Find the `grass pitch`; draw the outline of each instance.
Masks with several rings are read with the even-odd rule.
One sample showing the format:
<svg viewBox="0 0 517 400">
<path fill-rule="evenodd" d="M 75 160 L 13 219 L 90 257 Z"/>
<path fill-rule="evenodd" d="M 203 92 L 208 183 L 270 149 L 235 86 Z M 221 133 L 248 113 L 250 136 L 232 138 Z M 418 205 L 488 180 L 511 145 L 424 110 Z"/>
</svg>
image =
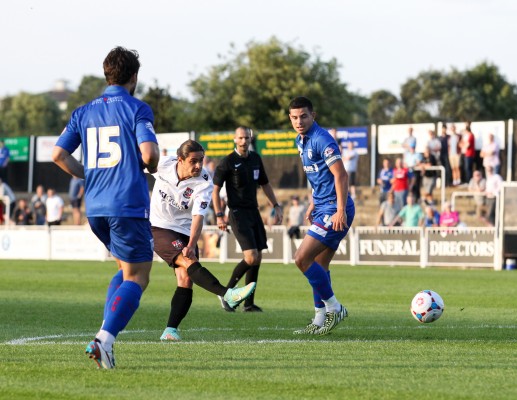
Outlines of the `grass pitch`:
<svg viewBox="0 0 517 400">
<path fill-rule="evenodd" d="M 332 280 L 337 297 L 347 306 L 350 316 L 329 335 L 321 337 L 296 337 L 291 331 L 303 327 L 312 315 L 312 294 L 307 281 L 293 265 L 267 264 L 262 265 L 256 300 L 265 313 L 225 313 L 215 297 L 199 288 L 194 288 L 194 300 L 189 314 L 181 325 L 182 343 L 160 343 L 159 338 L 167 320 L 171 296 L 176 286 L 171 270 L 162 263 L 154 264 L 150 285 L 142 299 L 140 308 L 124 332 L 119 335 L 116 345 L 117 369 L 97 370 L 83 352 L 100 325 L 106 287 L 115 270 L 114 264 L 95 262 L 0 261 L 0 399 L 7 399 L 398 399 L 516 399 L 517 395 L 515 380 L 517 360 L 516 319 L 517 272 L 508 271 L 470 270 L 335 266 L 332 270 Z M 422 289 L 435 289 L 445 300 L 445 313 L 438 321 L 427 325 L 419 324 L 409 313 L 411 298 Z M 234 265 L 206 263 L 207 267 L 225 284 Z"/>
</svg>

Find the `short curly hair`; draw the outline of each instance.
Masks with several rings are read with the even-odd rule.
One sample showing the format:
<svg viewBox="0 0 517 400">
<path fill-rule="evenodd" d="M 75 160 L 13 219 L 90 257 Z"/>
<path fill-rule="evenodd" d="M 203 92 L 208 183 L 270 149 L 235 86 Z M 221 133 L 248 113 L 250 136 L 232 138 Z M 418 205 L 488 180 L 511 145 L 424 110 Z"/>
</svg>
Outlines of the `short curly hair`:
<svg viewBox="0 0 517 400">
<path fill-rule="evenodd" d="M 123 85 L 129 82 L 132 76 L 139 71 L 140 65 L 138 52 L 135 50 L 129 50 L 123 47 L 118 46 L 110 51 L 103 63 L 104 73 L 106 80 L 109 85 Z"/>
</svg>

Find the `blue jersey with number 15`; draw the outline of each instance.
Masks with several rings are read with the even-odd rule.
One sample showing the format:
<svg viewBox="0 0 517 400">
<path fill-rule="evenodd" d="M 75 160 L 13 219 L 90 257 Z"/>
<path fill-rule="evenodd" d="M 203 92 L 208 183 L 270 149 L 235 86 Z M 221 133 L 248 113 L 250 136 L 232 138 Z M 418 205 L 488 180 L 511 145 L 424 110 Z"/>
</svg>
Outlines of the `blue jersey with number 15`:
<svg viewBox="0 0 517 400">
<path fill-rule="evenodd" d="M 144 142 L 157 142 L 153 126 L 154 117 L 151 108 L 145 103 L 133 97 L 122 86 L 109 86 L 102 96 L 79 108 L 74 111 L 68 124 L 58 140 L 56 145 L 72 153 L 82 144 L 85 175 L 85 204 L 87 217 L 123 217 L 148 218 L 150 203 L 149 192 L 139 145 Z"/>
</svg>

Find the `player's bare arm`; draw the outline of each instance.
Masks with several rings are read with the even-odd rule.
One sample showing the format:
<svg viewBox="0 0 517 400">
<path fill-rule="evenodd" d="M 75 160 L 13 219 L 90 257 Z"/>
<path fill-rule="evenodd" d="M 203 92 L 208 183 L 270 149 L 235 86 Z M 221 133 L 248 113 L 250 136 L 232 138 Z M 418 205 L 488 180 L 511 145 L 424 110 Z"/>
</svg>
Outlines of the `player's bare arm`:
<svg viewBox="0 0 517 400">
<path fill-rule="evenodd" d="M 142 156 L 142 160 L 149 173 L 153 173 L 157 172 L 157 167 L 159 160 L 160 156 L 159 147 L 156 143 L 152 142 L 142 142 L 139 146 Z"/>
<path fill-rule="evenodd" d="M 278 203 L 272 187 L 270 183 L 268 183 L 262 186 L 264 193 L 270 202 L 273 208 L 274 206 L 275 210 L 275 219 L 274 224 L 276 225 L 281 223 L 283 218 L 283 211 L 279 204 Z"/>
<path fill-rule="evenodd" d="M 346 206 L 348 194 L 348 174 L 345 169 L 343 163 L 338 161 L 333 163 L 329 168 L 334 177 L 337 201 L 337 212 L 332 216 L 331 220 L 335 231 L 341 231 L 348 228 L 346 212 Z"/>
<path fill-rule="evenodd" d="M 54 146 L 52 157 L 53 161 L 63 170 L 73 176 L 84 179 L 85 178 L 83 165 L 78 161 L 66 150 L 58 146 Z"/>
<path fill-rule="evenodd" d="M 226 221 L 224 217 L 224 210 L 222 206 L 222 202 L 220 197 L 220 193 L 221 187 L 214 184 L 212 196 L 212 202 L 214 210 L 216 216 L 217 224 L 220 230 L 227 231 L 227 225 Z"/>
</svg>

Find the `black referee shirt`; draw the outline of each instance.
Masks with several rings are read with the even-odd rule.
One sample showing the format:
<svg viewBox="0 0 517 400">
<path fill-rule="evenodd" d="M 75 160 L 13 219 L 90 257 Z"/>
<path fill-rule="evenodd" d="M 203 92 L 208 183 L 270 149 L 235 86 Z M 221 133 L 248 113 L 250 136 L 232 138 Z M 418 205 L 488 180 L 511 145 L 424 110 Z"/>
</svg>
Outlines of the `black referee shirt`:
<svg viewBox="0 0 517 400">
<path fill-rule="evenodd" d="M 215 171 L 213 179 L 214 184 L 221 187 L 226 183 L 226 187 L 229 209 L 250 208 L 258 208 L 257 195 L 257 186 L 269 183 L 261 158 L 257 153 L 250 151 L 247 157 L 240 157 L 238 153 L 235 151 L 230 154 L 221 160 Z"/>
</svg>

